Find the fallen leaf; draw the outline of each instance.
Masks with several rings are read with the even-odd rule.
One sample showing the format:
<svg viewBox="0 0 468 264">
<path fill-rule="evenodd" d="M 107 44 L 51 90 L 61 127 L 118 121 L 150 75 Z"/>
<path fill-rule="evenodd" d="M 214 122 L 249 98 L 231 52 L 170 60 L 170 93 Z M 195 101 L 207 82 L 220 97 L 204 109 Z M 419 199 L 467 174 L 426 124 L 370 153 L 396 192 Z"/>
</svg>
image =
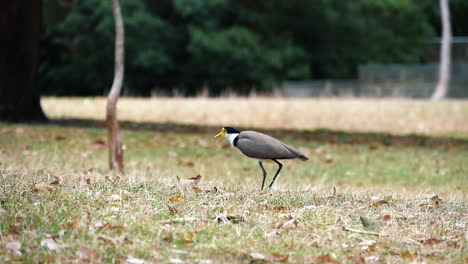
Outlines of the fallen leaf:
<svg viewBox="0 0 468 264">
<path fill-rule="evenodd" d="M 49 238 L 41 241 L 40 245 L 49 249 L 49 250 L 57 253 L 60 252 L 60 247 L 58 243 L 54 240 L 50 238 Z"/>
<path fill-rule="evenodd" d="M 59 179 L 57 179 L 53 181 L 49 184 L 52 185 L 59 185 L 60 183 L 59 184 Z"/>
<path fill-rule="evenodd" d="M 169 258 L 169 263 L 176 264 L 184 263 L 184 261 L 178 258 Z"/>
<path fill-rule="evenodd" d="M 287 206 L 281 205 L 276 205 L 266 204 L 265 206 L 265 210 L 266 209 L 274 211 L 285 211 L 289 209 L 289 208 L 285 207 Z"/>
<path fill-rule="evenodd" d="M 286 262 L 288 260 L 289 256 L 290 255 L 284 255 L 275 253 L 271 253 L 272 257 L 275 262 Z"/>
<path fill-rule="evenodd" d="M 316 154 L 320 154 L 324 152 L 323 148 L 321 147 L 317 147 L 314 149 L 314 153 Z"/>
<path fill-rule="evenodd" d="M 351 263 L 356 264 L 365 264 L 366 262 L 365 258 L 361 256 L 357 255 L 353 256 L 351 256 L 347 258 Z"/>
<path fill-rule="evenodd" d="M 113 201 L 120 201 L 122 199 L 120 195 L 114 194 L 110 196 L 110 200 Z"/>
<path fill-rule="evenodd" d="M 197 176 L 190 177 L 188 178 L 189 180 L 200 181 L 200 180 L 202 176 L 201 175 L 197 175 Z"/>
<path fill-rule="evenodd" d="M 100 257 L 98 253 L 97 253 L 93 250 L 87 247 L 81 246 L 77 248 L 77 252 L 76 254 L 78 258 L 92 262 L 96 262 L 98 261 Z"/>
<path fill-rule="evenodd" d="M 263 254 L 255 252 L 250 253 L 248 255 L 254 260 L 266 260 L 266 256 Z"/>
<path fill-rule="evenodd" d="M 175 249 L 166 248 L 165 251 L 170 253 L 177 254 L 181 254 L 185 255 L 190 253 L 190 252 L 185 250 Z"/>
<path fill-rule="evenodd" d="M 99 235 L 98 238 L 98 239 L 108 243 L 110 243 L 114 245 L 115 245 L 118 243 L 115 241 L 116 240 L 108 236 L 103 235 Z"/>
<path fill-rule="evenodd" d="M 102 220 L 100 219 L 96 220 L 93 224 L 93 225 L 95 229 L 99 229 L 104 227 L 104 224 Z"/>
<path fill-rule="evenodd" d="M 369 150 L 375 150 L 379 148 L 379 144 L 374 142 L 369 145 Z"/>
<path fill-rule="evenodd" d="M 364 251 L 370 250 L 374 250 L 376 246 L 376 241 L 374 240 L 365 240 L 358 244 L 361 246 L 361 250 Z"/>
<path fill-rule="evenodd" d="M 45 183 L 38 183 L 34 185 L 32 189 L 33 192 L 49 192 L 54 190 L 54 187 Z"/>
<path fill-rule="evenodd" d="M 11 211 L 9 210 L 5 210 L 1 208 L 0 209 L 0 216 L 7 216 L 11 215 Z"/>
<path fill-rule="evenodd" d="M 389 221 L 393 218 L 389 215 L 385 215 L 383 216 L 378 218 L 378 220 Z"/>
<path fill-rule="evenodd" d="M 297 218 L 295 217 L 293 217 L 289 220 L 284 222 L 280 222 L 275 225 L 275 228 L 279 229 L 280 228 L 287 230 L 293 228 L 293 227 L 297 227 L 298 223 Z"/>
<path fill-rule="evenodd" d="M 365 259 L 366 261 L 375 262 L 379 260 L 379 256 L 371 256 L 373 255 L 365 257 Z"/>
<path fill-rule="evenodd" d="M 318 263 L 322 264 L 327 263 L 332 263 L 336 264 L 340 263 L 330 257 L 329 255 L 322 255 L 317 258 L 315 263 Z"/>
<path fill-rule="evenodd" d="M 60 141 L 66 139 L 66 137 L 62 135 L 57 135 L 55 138 L 55 140 Z"/>
<path fill-rule="evenodd" d="M 422 243 L 423 245 L 432 246 L 438 244 L 442 242 L 443 241 L 435 238 L 429 238 L 431 239 L 424 240 Z"/>
<path fill-rule="evenodd" d="M 97 139 L 99 140 L 96 140 L 89 145 L 88 144 L 88 149 L 93 150 L 97 150 L 102 149 L 106 147 L 106 144 L 104 140 L 101 139 Z"/>
<path fill-rule="evenodd" d="M 181 159 L 179 159 L 179 165 L 190 167 L 193 167 L 194 166 L 194 162 Z"/>
<path fill-rule="evenodd" d="M 323 163 L 331 164 L 335 161 L 334 160 L 332 157 L 328 156 L 323 160 L 325 162 Z"/>
<path fill-rule="evenodd" d="M 443 200 L 437 196 L 439 195 L 436 195 L 432 197 L 431 200 L 437 207 L 441 205 L 439 203 Z"/>
<path fill-rule="evenodd" d="M 21 247 L 21 243 L 18 241 L 14 241 L 7 243 L 5 246 L 6 251 L 11 255 L 14 257 L 21 257 L 22 255 L 22 253 L 20 251 Z"/>
<path fill-rule="evenodd" d="M 191 188 L 197 193 L 201 193 L 204 191 L 198 187 L 195 186 Z"/>
<path fill-rule="evenodd" d="M 168 199 L 169 201 L 173 203 L 175 202 L 182 201 L 186 200 L 185 196 L 177 195 L 175 196 L 173 196 Z"/>
<path fill-rule="evenodd" d="M 172 215 L 174 215 L 178 213 L 178 210 L 177 209 L 174 205 L 166 204 L 168 208 Z"/>
<path fill-rule="evenodd" d="M 371 205 L 374 207 L 377 207 L 381 205 L 386 205 L 390 207 L 394 207 L 396 205 L 392 203 L 385 200 L 380 200 L 375 202 Z"/>
<path fill-rule="evenodd" d="M 402 253 L 401 256 L 405 259 L 410 259 L 415 258 L 415 255 L 414 255 L 408 251 L 406 251 Z"/>
<path fill-rule="evenodd" d="M 162 239 L 164 242 L 171 243 L 173 242 L 173 238 L 168 236 L 166 237 L 165 237 Z"/>
<path fill-rule="evenodd" d="M 77 227 L 78 226 L 78 222 L 76 221 L 68 221 L 64 223 L 64 226 L 69 228 L 73 228 L 73 229 Z"/>
<path fill-rule="evenodd" d="M 132 257 L 128 257 L 125 262 L 125 263 L 130 264 L 144 264 L 145 262 L 145 260 Z"/>
</svg>

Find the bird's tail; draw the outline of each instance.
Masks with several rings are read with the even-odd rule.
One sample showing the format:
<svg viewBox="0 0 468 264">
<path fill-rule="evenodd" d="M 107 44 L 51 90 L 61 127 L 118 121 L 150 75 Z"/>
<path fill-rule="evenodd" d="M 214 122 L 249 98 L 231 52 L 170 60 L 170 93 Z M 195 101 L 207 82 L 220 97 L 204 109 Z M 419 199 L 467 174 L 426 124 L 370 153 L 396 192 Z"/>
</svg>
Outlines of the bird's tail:
<svg viewBox="0 0 468 264">
<path fill-rule="evenodd" d="M 294 148 L 290 146 L 284 144 L 285 147 L 299 159 L 302 161 L 307 161 L 309 158 L 305 155 Z"/>
</svg>

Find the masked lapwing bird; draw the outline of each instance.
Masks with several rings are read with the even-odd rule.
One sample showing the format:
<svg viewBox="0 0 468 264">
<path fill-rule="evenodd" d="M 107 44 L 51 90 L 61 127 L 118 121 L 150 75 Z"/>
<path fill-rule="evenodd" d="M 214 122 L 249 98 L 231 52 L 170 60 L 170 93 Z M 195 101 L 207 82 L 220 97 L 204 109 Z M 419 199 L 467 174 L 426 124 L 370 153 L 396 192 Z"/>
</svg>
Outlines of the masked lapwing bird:
<svg viewBox="0 0 468 264">
<path fill-rule="evenodd" d="M 272 160 L 278 164 L 278 168 L 268 188 L 270 189 L 275 182 L 283 166 L 278 160 L 287 159 L 295 159 L 297 158 L 303 161 L 309 160 L 307 159 L 309 158 L 294 148 L 268 135 L 253 131 L 240 131 L 232 127 L 223 127 L 219 133 L 214 137 L 218 137 L 218 143 L 221 139 L 226 138 L 230 142 L 232 146 L 240 150 L 245 155 L 251 158 L 259 159 L 257 160 L 263 172 L 263 179 L 261 188 L 263 191 L 267 173 L 262 163 L 263 160 Z"/>
</svg>

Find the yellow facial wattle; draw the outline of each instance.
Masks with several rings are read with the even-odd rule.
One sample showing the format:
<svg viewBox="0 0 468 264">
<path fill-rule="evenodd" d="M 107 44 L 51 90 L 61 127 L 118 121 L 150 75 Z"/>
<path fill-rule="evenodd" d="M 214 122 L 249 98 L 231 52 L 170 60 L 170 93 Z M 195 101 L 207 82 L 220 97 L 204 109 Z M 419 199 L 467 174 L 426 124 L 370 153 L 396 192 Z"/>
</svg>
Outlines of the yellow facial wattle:
<svg viewBox="0 0 468 264">
<path fill-rule="evenodd" d="M 215 138 L 219 137 L 217 141 L 218 143 L 222 138 L 223 140 L 227 132 L 225 128 L 222 128 L 220 132 L 213 138 Z"/>
</svg>

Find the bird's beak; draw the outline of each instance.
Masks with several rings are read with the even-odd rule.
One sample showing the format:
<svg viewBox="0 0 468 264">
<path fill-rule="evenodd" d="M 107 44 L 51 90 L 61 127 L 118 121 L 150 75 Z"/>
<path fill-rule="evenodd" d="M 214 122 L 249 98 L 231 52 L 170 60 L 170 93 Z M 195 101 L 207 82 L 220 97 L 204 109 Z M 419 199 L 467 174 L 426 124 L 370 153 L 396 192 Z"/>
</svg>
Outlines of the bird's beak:
<svg viewBox="0 0 468 264">
<path fill-rule="evenodd" d="M 227 133 L 226 129 L 222 128 L 222 130 L 213 138 L 217 138 L 218 137 L 217 143 L 222 139 L 224 138 L 226 133 Z"/>
</svg>

